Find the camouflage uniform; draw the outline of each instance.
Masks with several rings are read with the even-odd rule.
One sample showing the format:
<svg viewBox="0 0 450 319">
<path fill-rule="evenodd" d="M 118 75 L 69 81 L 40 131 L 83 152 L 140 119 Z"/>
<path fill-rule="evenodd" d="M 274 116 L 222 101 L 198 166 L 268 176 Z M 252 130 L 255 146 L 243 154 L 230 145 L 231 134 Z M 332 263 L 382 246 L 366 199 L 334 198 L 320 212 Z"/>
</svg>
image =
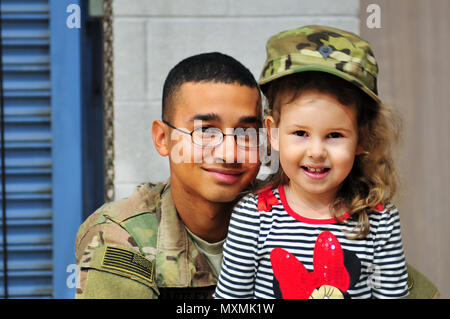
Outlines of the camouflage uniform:
<svg viewBox="0 0 450 319">
<path fill-rule="evenodd" d="M 79 269 L 79 280 L 75 298 L 209 298 L 213 293 L 217 280 L 205 257 L 201 254 L 186 231 L 185 226 L 177 214 L 171 195 L 169 183 L 151 184 L 140 184 L 131 197 L 104 205 L 92 214 L 80 227 L 76 241 L 76 258 Z"/>
</svg>

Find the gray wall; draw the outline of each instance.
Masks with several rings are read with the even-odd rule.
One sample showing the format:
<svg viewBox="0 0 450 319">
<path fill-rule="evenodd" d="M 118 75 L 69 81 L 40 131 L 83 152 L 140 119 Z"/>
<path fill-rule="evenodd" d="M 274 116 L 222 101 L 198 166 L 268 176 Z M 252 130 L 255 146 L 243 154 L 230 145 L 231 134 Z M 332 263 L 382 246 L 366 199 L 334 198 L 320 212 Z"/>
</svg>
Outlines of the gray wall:
<svg viewBox="0 0 450 319">
<path fill-rule="evenodd" d="M 362 23 L 360 29 L 362 36 L 372 44 L 378 61 L 380 61 L 379 91 L 384 101 L 396 107 L 401 113 L 403 120 L 403 133 L 402 142 L 397 150 L 397 165 L 402 183 L 396 203 L 400 210 L 403 239 L 407 261 L 426 274 L 438 287 L 443 298 L 450 298 L 450 257 L 448 245 L 450 241 L 450 198 L 449 194 L 450 178 L 450 103 L 450 62 L 448 55 L 450 44 L 449 29 L 450 0 L 427 0 L 361 0 L 361 9 L 371 3 L 377 3 L 381 9 L 381 29 L 369 29 Z M 366 12 L 361 10 L 361 22 L 365 21 Z"/>
<path fill-rule="evenodd" d="M 128 196 L 136 184 L 147 181 L 163 181 L 169 176 L 168 158 L 163 158 L 155 151 L 151 137 L 151 122 L 161 117 L 160 104 L 163 83 L 168 72 L 176 63 L 188 56 L 202 52 L 219 51 L 235 57 L 248 67 L 258 79 L 265 57 L 265 43 L 268 37 L 283 30 L 309 24 L 323 24 L 337 27 L 359 33 L 359 0 L 271 0 L 265 1 L 253 0 L 114 0 L 113 6 L 114 16 L 114 101 L 115 123 L 115 181 L 116 199 Z"/>
</svg>

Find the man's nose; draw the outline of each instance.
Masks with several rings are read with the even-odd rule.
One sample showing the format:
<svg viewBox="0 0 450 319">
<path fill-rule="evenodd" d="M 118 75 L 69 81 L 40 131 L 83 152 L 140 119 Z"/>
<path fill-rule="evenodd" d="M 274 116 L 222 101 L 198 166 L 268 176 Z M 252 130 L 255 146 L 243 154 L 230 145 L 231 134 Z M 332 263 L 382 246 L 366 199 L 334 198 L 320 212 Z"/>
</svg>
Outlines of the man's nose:
<svg viewBox="0 0 450 319">
<path fill-rule="evenodd" d="M 214 148 L 213 153 L 214 160 L 217 162 L 236 163 L 237 159 L 237 146 L 235 136 L 231 134 L 233 133 L 233 129 L 228 129 L 223 132 L 226 134 L 223 138 L 222 142 Z"/>
</svg>

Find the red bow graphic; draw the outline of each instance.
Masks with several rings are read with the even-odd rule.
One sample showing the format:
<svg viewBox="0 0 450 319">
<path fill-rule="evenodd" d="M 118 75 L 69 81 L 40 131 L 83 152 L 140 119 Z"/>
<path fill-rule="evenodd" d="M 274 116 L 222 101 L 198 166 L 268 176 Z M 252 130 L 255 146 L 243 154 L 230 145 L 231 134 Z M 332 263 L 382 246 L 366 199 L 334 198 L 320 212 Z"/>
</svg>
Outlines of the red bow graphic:
<svg viewBox="0 0 450 319">
<path fill-rule="evenodd" d="M 309 298 L 313 291 L 323 285 L 328 285 L 333 286 L 345 293 L 350 285 L 350 277 L 344 265 L 344 261 L 343 252 L 340 244 L 336 237 L 329 231 L 324 231 L 317 238 L 314 250 L 313 261 L 314 271 L 309 273 L 300 261 L 292 254 L 281 248 L 274 248 L 271 252 L 270 256 L 274 275 L 278 281 L 283 298 L 288 299 L 304 299 Z"/>
<path fill-rule="evenodd" d="M 264 189 L 258 193 L 257 209 L 260 211 L 270 211 L 272 206 L 274 205 L 278 205 L 279 203 L 278 199 L 276 197 L 273 193 L 270 187 L 265 189 Z"/>
</svg>

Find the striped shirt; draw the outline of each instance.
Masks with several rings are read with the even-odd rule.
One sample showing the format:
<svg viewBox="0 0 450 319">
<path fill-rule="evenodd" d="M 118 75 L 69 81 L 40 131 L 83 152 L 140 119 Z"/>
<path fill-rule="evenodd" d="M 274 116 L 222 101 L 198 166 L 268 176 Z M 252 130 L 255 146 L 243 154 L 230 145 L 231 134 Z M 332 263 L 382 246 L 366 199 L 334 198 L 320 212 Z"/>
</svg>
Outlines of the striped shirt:
<svg viewBox="0 0 450 319">
<path fill-rule="evenodd" d="M 357 221 L 348 216 L 341 224 L 332 219 L 309 219 L 296 214 L 287 203 L 283 186 L 269 190 L 270 195 L 278 200 L 266 210 L 257 210 L 258 194 L 248 194 L 235 207 L 231 218 L 228 235 L 223 250 L 223 261 L 219 280 L 214 297 L 218 299 L 227 298 L 261 298 L 265 299 L 285 297 L 291 291 L 290 298 L 307 298 L 312 292 L 311 297 L 326 296 L 331 287 L 340 287 L 336 294 L 348 298 L 401 298 L 407 296 L 407 272 L 400 230 L 400 218 L 397 208 L 390 203 L 369 215 L 370 233 L 363 239 L 349 239 L 349 232 L 355 228 Z M 333 248 L 340 245 L 339 252 L 333 255 L 335 251 L 320 245 L 318 237 L 328 236 Z M 279 260 L 293 255 L 295 258 Z M 282 252 L 281 257 L 274 252 Z M 344 263 L 346 272 L 342 270 Z"/>
</svg>

